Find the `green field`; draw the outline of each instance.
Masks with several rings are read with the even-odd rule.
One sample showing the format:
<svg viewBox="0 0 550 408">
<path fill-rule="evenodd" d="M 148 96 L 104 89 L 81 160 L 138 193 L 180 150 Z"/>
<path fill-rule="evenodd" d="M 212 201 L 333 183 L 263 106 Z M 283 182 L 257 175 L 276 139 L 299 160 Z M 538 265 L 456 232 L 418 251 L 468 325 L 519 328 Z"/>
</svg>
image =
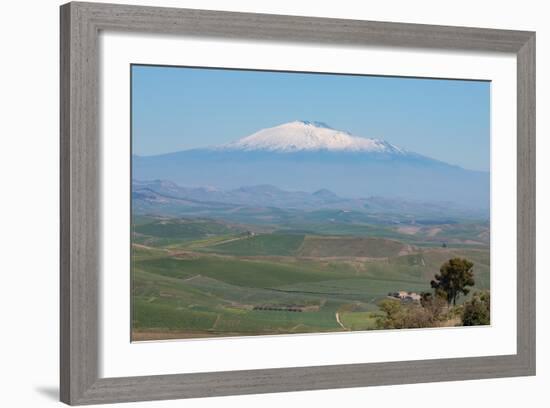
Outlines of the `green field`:
<svg viewBox="0 0 550 408">
<path fill-rule="evenodd" d="M 257 256 L 261 255 L 268 256 L 272 255 L 289 256 L 296 255 L 304 240 L 305 236 L 301 234 L 281 234 L 273 233 L 247 237 L 240 239 L 231 240 L 225 243 L 221 243 L 205 248 L 206 251 L 237 256 Z"/>
<path fill-rule="evenodd" d="M 394 228 L 367 225 L 359 226 L 342 225 L 313 231 L 302 228 L 257 227 L 206 219 L 161 218 L 140 216 L 133 225 L 132 268 L 132 331 L 134 340 L 173 338 L 256 335 L 374 329 L 379 313 L 377 303 L 391 292 L 405 290 L 419 293 L 430 289 L 429 282 L 444 261 L 456 256 L 466 257 L 474 262 L 476 289 L 489 289 L 489 250 L 487 245 L 449 245 L 444 247 L 425 238 L 421 230 L 417 236 L 404 235 Z M 448 236 L 463 235 L 476 230 L 472 226 L 457 226 Z"/>
</svg>

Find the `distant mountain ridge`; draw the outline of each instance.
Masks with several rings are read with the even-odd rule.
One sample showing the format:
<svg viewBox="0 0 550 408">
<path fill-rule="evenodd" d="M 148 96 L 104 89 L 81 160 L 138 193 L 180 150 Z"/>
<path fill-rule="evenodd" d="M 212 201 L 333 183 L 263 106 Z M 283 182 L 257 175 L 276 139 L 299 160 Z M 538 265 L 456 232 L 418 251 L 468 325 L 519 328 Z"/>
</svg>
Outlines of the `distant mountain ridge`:
<svg viewBox="0 0 550 408">
<path fill-rule="evenodd" d="M 396 214 L 428 217 L 432 216 L 447 217 L 457 217 L 481 219 L 489 215 L 481 211 L 467 211 L 451 203 L 445 202 L 418 202 L 380 197 L 372 197 L 352 199 L 340 197 L 329 190 L 323 189 L 311 193 L 300 191 L 286 191 L 270 185 L 246 186 L 231 190 L 222 190 L 210 188 L 192 188 L 179 186 L 175 183 L 164 180 L 141 181 L 134 180 L 132 186 L 132 198 L 139 208 L 148 208 L 150 212 L 155 212 L 155 205 L 161 215 L 163 206 L 168 206 L 173 209 L 186 207 L 201 208 L 205 210 L 212 209 L 245 207 L 250 208 L 279 208 L 285 210 L 317 211 L 326 209 L 370 213 Z"/>
<path fill-rule="evenodd" d="M 270 185 L 286 191 L 315 191 L 325 189 L 340 197 L 358 198 L 375 196 L 424 202 L 449 202 L 467 208 L 487 210 L 489 206 L 489 173 L 464 169 L 404 149 L 382 140 L 353 136 L 346 132 L 336 130 L 323 123 L 302 121 L 295 121 L 259 131 L 232 143 L 210 148 L 194 149 L 154 156 L 133 156 L 132 175 L 135 180 L 170 180 L 181 186 L 212 187 L 219 190 L 232 190 L 247 186 Z"/>
</svg>

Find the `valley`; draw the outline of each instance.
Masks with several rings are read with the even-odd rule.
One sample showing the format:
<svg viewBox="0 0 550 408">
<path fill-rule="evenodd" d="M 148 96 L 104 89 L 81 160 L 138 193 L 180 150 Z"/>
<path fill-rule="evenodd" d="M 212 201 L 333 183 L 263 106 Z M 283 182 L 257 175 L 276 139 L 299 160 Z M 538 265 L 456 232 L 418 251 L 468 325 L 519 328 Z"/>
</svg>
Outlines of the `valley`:
<svg viewBox="0 0 550 408">
<path fill-rule="evenodd" d="M 208 218 L 185 218 L 166 216 L 141 215 L 134 218 L 132 256 L 132 337 L 134 341 L 170 338 L 264 335 L 375 329 L 379 313 L 377 303 L 391 292 L 400 291 L 420 292 L 429 290 L 429 282 L 442 263 L 453 257 L 466 257 L 475 263 L 476 289 L 489 289 L 489 247 L 485 235 L 488 228 L 481 223 L 433 225 L 406 229 L 402 226 L 335 224 L 329 229 L 326 224 L 277 225 L 236 223 Z"/>
</svg>

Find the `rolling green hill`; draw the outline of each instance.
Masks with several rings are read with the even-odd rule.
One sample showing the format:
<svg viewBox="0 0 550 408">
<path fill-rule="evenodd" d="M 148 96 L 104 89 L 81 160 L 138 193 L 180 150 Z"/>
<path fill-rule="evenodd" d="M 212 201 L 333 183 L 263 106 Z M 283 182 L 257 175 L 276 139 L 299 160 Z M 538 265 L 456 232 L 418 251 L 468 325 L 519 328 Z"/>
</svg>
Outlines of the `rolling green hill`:
<svg viewBox="0 0 550 408">
<path fill-rule="evenodd" d="M 475 249 L 428 247 L 414 247 L 398 241 L 375 237 L 329 236 L 294 233 L 252 234 L 216 222 L 200 221 L 195 223 L 183 222 L 174 226 L 154 220 L 140 224 L 140 232 L 158 245 L 154 247 L 139 245 L 132 246 L 132 319 L 134 340 L 220 336 L 232 336 L 373 329 L 378 313 L 377 303 L 390 292 L 402 290 L 420 292 L 429 289 L 429 281 L 445 261 L 454 256 L 466 257 L 474 262 L 476 289 L 489 289 L 490 263 L 488 248 Z M 171 244 L 159 244 L 161 239 L 168 239 Z"/>
<path fill-rule="evenodd" d="M 303 241 L 305 236 L 300 234 L 279 234 L 275 233 L 243 237 L 216 244 L 208 247 L 203 248 L 203 250 L 223 254 L 228 254 L 238 256 L 289 256 L 296 255 Z"/>
<path fill-rule="evenodd" d="M 350 237 L 344 236 L 307 236 L 300 251 L 300 255 L 311 257 L 359 257 L 382 258 L 394 256 L 398 255 L 400 251 L 406 250 L 407 246 L 400 242 L 383 238 Z"/>
</svg>

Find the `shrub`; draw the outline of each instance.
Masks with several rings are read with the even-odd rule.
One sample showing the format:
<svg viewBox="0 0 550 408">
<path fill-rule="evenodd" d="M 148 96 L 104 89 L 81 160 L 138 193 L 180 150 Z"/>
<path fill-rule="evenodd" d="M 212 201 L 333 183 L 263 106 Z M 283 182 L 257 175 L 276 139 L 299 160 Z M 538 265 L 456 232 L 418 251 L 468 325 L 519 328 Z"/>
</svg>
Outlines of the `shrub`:
<svg viewBox="0 0 550 408">
<path fill-rule="evenodd" d="M 476 292 L 472 297 L 472 299 L 464 303 L 462 318 L 464 326 L 486 325 L 490 324 L 490 294 L 487 290 L 482 292 Z"/>
<path fill-rule="evenodd" d="M 417 328 L 434 327 L 438 326 L 438 317 L 434 314 L 432 309 L 424 307 L 420 304 L 412 303 L 403 304 L 402 302 L 396 299 L 384 299 L 378 304 L 384 315 L 377 317 L 376 324 L 378 329 L 390 329 Z"/>
</svg>

